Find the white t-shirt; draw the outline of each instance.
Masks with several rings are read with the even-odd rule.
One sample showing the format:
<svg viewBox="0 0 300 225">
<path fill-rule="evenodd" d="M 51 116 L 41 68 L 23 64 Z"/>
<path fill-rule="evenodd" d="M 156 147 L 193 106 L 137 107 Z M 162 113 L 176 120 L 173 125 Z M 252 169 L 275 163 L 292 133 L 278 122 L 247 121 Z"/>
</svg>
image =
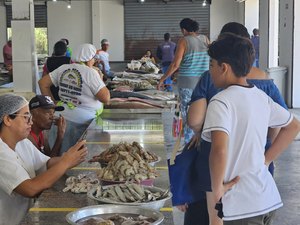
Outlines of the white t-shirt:
<svg viewBox="0 0 300 225">
<path fill-rule="evenodd" d="M 240 176 L 240 181 L 222 197 L 224 220 L 229 221 L 261 215 L 274 210 L 282 206 L 281 199 L 275 183 L 265 164 L 265 159 L 264 154 L 268 127 L 283 127 L 289 124 L 292 120 L 292 115 L 285 109 L 280 106 L 262 91 L 255 87 L 245 87 L 233 85 L 213 97 L 208 106 L 202 137 L 205 141 L 211 141 L 211 131 L 222 131 L 229 135 L 229 143 L 227 155 L 227 161 L 224 182 L 228 182 L 236 176 Z"/>
<path fill-rule="evenodd" d="M 10 147 L 0 139 L 0 225 L 15 225 L 19 224 L 26 214 L 29 208 L 32 206 L 33 200 L 22 196 L 13 191 L 16 187 L 24 181 L 31 178 L 35 177 L 37 171 L 46 170 L 46 164 L 49 159 L 49 157 L 43 154 L 27 139 L 20 141 L 16 146 L 15 152 Z"/>
<path fill-rule="evenodd" d="M 96 111 L 104 106 L 102 104 L 95 96 L 105 85 L 97 71 L 85 65 L 79 64 L 67 64 L 61 66 L 49 74 L 51 79 L 54 86 L 59 86 L 59 96 L 62 101 L 66 103 L 71 102 L 75 107 L 74 109 L 70 109 L 65 103 L 65 110 L 60 113 L 68 120 L 77 123 L 85 123 L 96 117 L 95 116 Z"/>
<path fill-rule="evenodd" d="M 99 54 L 96 54 L 95 58 L 99 59 L 99 60 L 103 61 L 106 73 L 107 72 L 111 71 L 110 70 L 109 59 L 109 53 L 105 51 L 101 50 L 97 53 Z M 99 64 L 99 68 L 102 70 L 103 70 L 102 66 L 103 65 Z"/>
</svg>

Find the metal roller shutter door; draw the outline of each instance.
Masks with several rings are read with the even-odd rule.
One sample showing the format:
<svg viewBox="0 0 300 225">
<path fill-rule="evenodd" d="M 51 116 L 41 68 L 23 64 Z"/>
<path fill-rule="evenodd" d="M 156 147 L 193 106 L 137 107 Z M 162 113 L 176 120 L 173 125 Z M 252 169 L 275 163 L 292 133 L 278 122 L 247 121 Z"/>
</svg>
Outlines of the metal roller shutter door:
<svg viewBox="0 0 300 225">
<path fill-rule="evenodd" d="M 34 14 L 35 26 L 36 28 L 47 27 L 47 6 L 45 5 L 34 5 Z M 7 27 L 11 27 L 12 11 L 12 7 L 11 5 L 7 5 L 6 8 L 6 15 Z"/>
<path fill-rule="evenodd" d="M 171 0 L 166 3 L 161 0 L 147 0 L 142 4 L 137 2 L 137 0 L 124 0 L 125 32 L 125 60 L 138 59 L 144 54 L 147 49 L 150 49 L 155 56 L 157 44 L 163 41 L 163 37 L 164 33 L 169 32 L 173 41 L 177 42 L 178 38 L 182 36 L 179 26 L 179 22 L 184 18 L 191 18 L 197 21 L 200 27 L 200 33 L 208 36 L 209 32 L 209 18 L 210 6 L 202 6 L 203 1 L 197 0 L 192 1 L 188 0 Z"/>
</svg>

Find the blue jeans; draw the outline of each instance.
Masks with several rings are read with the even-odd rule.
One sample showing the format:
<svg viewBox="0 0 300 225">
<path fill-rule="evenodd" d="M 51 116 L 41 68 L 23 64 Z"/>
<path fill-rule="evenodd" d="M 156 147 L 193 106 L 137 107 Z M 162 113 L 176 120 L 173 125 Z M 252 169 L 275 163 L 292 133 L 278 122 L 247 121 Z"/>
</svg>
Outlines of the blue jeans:
<svg viewBox="0 0 300 225">
<path fill-rule="evenodd" d="M 187 122 L 187 115 L 188 105 L 191 99 L 191 94 L 192 96 L 193 89 L 187 88 L 179 88 L 180 107 L 180 111 L 181 111 L 183 125 L 184 133 L 184 143 L 186 144 L 190 141 L 194 134 L 193 130 L 188 127 Z"/>
<path fill-rule="evenodd" d="M 173 90 L 172 85 L 172 81 L 171 76 L 169 77 L 163 82 L 165 86 L 165 88 L 167 91 L 171 91 Z M 162 67 L 162 72 L 165 74 L 167 71 L 169 67 L 169 65 L 165 66 Z"/>
</svg>

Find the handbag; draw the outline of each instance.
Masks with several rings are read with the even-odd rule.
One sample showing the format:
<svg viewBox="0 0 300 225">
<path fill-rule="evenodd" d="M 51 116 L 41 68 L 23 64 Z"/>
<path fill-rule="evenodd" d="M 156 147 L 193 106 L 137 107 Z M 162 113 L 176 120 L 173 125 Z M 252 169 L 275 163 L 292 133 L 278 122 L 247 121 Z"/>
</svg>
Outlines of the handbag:
<svg viewBox="0 0 300 225">
<path fill-rule="evenodd" d="M 198 188 L 200 184 L 196 174 L 195 165 L 197 162 L 197 157 L 200 150 L 198 145 L 192 147 L 188 150 L 189 143 L 185 146 L 181 154 L 176 156 L 177 150 L 178 152 L 179 147 L 177 142 L 174 147 L 173 154 L 168 162 L 170 185 L 170 189 L 172 193 L 172 203 L 174 206 L 178 205 L 182 205 L 186 203 L 188 204 L 202 200 L 206 198 L 206 193 Z"/>
</svg>

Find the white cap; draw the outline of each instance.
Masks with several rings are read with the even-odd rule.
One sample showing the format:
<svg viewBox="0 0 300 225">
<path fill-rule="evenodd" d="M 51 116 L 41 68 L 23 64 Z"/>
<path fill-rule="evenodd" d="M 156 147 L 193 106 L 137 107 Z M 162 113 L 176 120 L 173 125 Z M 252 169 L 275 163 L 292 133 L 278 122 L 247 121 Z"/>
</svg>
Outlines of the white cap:
<svg viewBox="0 0 300 225">
<path fill-rule="evenodd" d="M 96 54 L 96 49 L 94 45 L 86 43 L 81 45 L 75 50 L 73 55 L 72 57 L 75 62 L 87 62 L 91 60 Z"/>
</svg>

